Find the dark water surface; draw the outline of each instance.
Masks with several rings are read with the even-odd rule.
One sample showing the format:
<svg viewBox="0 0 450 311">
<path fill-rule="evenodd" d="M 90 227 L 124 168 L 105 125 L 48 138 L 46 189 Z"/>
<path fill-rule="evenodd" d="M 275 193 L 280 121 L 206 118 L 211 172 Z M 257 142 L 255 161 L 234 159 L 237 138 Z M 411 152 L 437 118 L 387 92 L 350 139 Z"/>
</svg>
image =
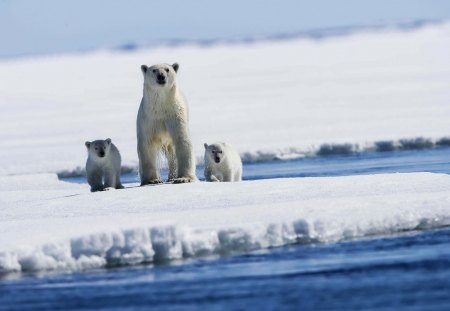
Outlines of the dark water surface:
<svg viewBox="0 0 450 311">
<path fill-rule="evenodd" d="M 198 259 L 162 265 L 107 269 L 80 273 L 29 275 L 11 275 L 0 280 L 0 310 L 342 310 L 450 310 L 450 227 L 433 230 L 410 232 L 399 235 L 378 237 L 328 244 L 295 245 L 217 258 Z M 359 155 L 312 158 L 292 161 L 277 161 L 244 165 L 245 179 L 315 176 L 333 176 L 363 174 L 426 171 L 450 174 L 450 149 L 433 149 L 435 150 L 391 152 Z M 124 176 L 124 182 L 136 182 L 137 178 L 133 173 Z M 83 178 L 74 178 L 73 182 L 84 182 Z"/>
</svg>

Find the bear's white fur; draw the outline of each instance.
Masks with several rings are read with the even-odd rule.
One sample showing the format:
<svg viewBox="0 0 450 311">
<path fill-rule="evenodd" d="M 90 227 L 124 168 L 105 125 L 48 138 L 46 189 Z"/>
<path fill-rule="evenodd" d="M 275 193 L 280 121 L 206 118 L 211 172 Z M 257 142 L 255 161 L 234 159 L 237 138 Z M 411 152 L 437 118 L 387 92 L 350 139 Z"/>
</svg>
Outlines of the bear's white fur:
<svg viewBox="0 0 450 311">
<path fill-rule="evenodd" d="M 205 149 L 205 168 L 204 172 L 206 181 L 215 182 L 232 182 L 241 181 L 242 177 L 242 161 L 237 151 L 228 143 L 216 143 L 209 145 L 205 143 L 204 145 Z"/>
<path fill-rule="evenodd" d="M 119 151 L 116 146 L 113 144 L 109 138 L 105 140 L 96 140 L 91 142 L 87 141 L 85 145 L 88 151 L 88 158 L 86 164 L 87 179 L 89 184 L 91 187 L 91 192 L 102 191 L 111 188 L 122 189 L 123 187 L 120 180 L 121 158 Z"/>
<path fill-rule="evenodd" d="M 144 76 L 144 85 L 143 96 L 137 118 L 137 134 L 139 165 L 141 185 L 162 183 L 157 163 L 158 152 L 162 150 L 168 161 L 169 167 L 169 173 L 168 180 L 177 183 L 192 182 L 196 180 L 195 171 L 195 159 L 188 129 L 188 110 L 187 103 L 178 86 L 176 76 L 179 66 L 176 62 L 172 65 L 166 64 L 159 64 L 149 67 L 142 65 L 141 69 Z"/>
</svg>

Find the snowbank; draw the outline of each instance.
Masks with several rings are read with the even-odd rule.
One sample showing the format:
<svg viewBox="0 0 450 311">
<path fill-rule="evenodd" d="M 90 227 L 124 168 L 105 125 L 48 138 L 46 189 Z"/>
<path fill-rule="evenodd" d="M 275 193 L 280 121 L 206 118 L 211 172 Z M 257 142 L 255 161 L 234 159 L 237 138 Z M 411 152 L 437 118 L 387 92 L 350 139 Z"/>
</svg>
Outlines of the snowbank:
<svg viewBox="0 0 450 311">
<path fill-rule="evenodd" d="M 0 185 L 10 185 L 6 188 L 0 186 L 0 271 L 75 270 L 114 265 L 122 265 L 178 259 L 195 256 L 216 255 L 298 243 L 332 242 L 354 238 L 450 225 L 450 175 L 412 172 L 407 174 L 371 175 L 362 176 L 265 180 L 234 183 L 202 183 L 140 187 L 90 194 L 87 186 L 58 181 L 54 175 L 37 175 L 0 177 Z"/>
<path fill-rule="evenodd" d="M 111 137 L 120 150 L 126 166 L 135 167 L 137 163 L 135 120 L 142 93 L 141 63 L 177 62 L 181 64 L 179 75 L 180 85 L 190 103 L 190 124 L 196 155 L 201 158 L 204 142 L 227 141 L 235 145 L 248 161 L 271 158 L 291 158 L 322 150 L 329 152 L 325 144 L 346 147 L 342 150 L 363 149 L 377 141 L 386 141 L 389 149 L 403 138 L 427 137 L 432 145 L 437 139 L 450 135 L 447 118 L 442 117 L 450 115 L 450 57 L 450 22 L 409 31 L 395 29 L 320 40 L 297 39 L 282 41 L 257 42 L 252 44 L 215 45 L 211 47 L 187 46 L 130 51 L 103 51 L 90 53 L 0 62 L 0 175 L 57 172 L 83 167 L 86 156 L 83 141 Z"/>
</svg>

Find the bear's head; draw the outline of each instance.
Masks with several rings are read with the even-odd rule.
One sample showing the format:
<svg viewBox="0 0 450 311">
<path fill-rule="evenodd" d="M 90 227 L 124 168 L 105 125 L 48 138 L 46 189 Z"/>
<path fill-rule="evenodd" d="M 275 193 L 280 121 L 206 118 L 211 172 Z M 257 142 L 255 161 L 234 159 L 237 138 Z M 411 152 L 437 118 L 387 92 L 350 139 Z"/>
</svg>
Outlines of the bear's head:
<svg viewBox="0 0 450 311">
<path fill-rule="evenodd" d="M 98 158 L 105 158 L 108 154 L 110 150 L 111 144 L 111 139 L 109 138 L 105 140 L 96 140 L 91 142 L 87 141 L 86 140 L 85 145 L 88 151 L 89 155 Z"/>
<path fill-rule="evenodd" d="M 207 157 L 211 160 L 218 164 L 225 158 L 225 153 L 224 153 L 221 145 L 219 144 L 212 144 L 208 145 L 207 143 L 204 143 L 205 151 L 205 157 Z M 206 161 L 208 159 L 205 159 L 205 163 Z"/>
<path fill-rule="evenodd" d="M 146 65 L 141 65 L 141 70 L 144 76 L 144 83 L 147 87 L 156 88 L 167 88 L 165 87 L 171 88 L 176 82 L 176 76 L 179 66 L 178 62 L 172 65 L 166 64 L 157 64 L 150 67 Z"/>
</svg>

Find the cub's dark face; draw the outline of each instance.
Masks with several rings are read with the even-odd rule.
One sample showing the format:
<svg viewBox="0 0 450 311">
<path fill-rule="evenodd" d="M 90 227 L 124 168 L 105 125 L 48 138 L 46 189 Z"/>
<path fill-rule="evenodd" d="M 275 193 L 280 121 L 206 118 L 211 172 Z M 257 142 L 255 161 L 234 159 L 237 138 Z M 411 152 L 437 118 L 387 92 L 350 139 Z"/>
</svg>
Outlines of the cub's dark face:
<svg viewBox="0 0 450 311">
<path fill-rule="evenodd" d="M 205 152 L 206 156 L 210 157 L 214 162 L 218 164 L 222 161 L 223 161 L 225 155 L 224 154 L 222 149 L 220 145 L 215 144 L 207 145 L 205 142 Z"/>
<path fill-rule="evenodd" d="M 145 65 L 141 65 L 141 70 L 144 76 L 144 82 L 146 86 L 153 87 L 157 87 L 161 88 L 166 87 L 171 87 L 174 85 L 176 78 L 176 74 L 178 70 L 179 66 L 176 62 L 172 65 L 166 64 L 159 64 L 148 67 Z"/>
<path fill-rule="evenodd" d="M 85 144 L 87 148 L 90 155 L 100 158 L 104 158 L 109 152 L 111 144 L 111 139 L 107 138 L 109 139 L 103 140 L 97 140 L 90 142 L 86 142 Z"/>
</svg>

